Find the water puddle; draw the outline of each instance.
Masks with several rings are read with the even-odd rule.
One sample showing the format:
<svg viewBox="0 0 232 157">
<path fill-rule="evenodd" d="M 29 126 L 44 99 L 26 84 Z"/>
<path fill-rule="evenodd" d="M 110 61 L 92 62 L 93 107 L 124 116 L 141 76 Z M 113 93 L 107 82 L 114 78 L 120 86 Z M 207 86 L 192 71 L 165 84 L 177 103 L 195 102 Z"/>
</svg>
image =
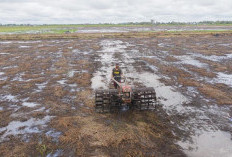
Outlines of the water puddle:
<svg viewBox="0 0 232 157">
<path fill-rule="evenodd" d="M 32 111 L 35 112 L 41 112 L 45 110 L 47 108 L 44 107 L 42 107 L 40 108 Z"/>
<path fill-rule="evenodd" d="M 231 87 L 232 87 L 232 74 L 227 74 L 220 72 L 218 73 L 217 74 L 217 78 L 214 79 L 213 82 L 226 84 L 227 85 Z"/>
<path fill-rule="evenodd" d="M 38 90 L 35 91 L 39 92 L 43 92 L 42 91 L 46 86 L 48 82 L 43 82 L 45 83 L 35 84 L 37 86 Z"/>
<path fill-rule="evenodd" d="M 191 53 L 189 54 L 195 57 L 198 57 L 204 59 L 216 62 L 221 62 L 219 61 L 225 60 L 232 59 L 232 54 L 226 54 L 223 56 L 210 55 L 208 56 L 196 53 Z"/>
<path fill-rule="evenodd" d="M 23 102 L 22 105 L 26 107 L 31 107 L 29 108 L 34 107 L 38 105 L 39 105 L 39 104 L 32 102 Z"/>
<path fill-rule="evenodd" d="M 16 76 L 11 80 L 14 81 L 20 81 L 21 82 L 25 80 L 23 78 L 22 80 L 22 75 L 18 74 L 16 74 Z"/>
<path fill-rule="evenodd" d="M 63 155 L 63 151 L 59 149 L 55 151 L 48 154 L 46 157 L 59 157 Z"/>
<path fill-rule="evenodd" d="M 65 82 L 68 80 L 60 80 L 56 82 L 60 83 L 59 84 L 63 85 L 67 84 Z"/>
<path fill-rule="evenodd" d="M 20 122 L 22 121 L 13 121 L 9 123 L 6 127 L 0 128 L 0 133 L 2 134 L 0 138 L 2 142 L 7 136 L 12 135 L 22 135 L 34 133 L 38 133 L 41 132 L 41 128 L 42 128 L 46 127 L 46 123 L 48 123 L 52 117 L 50 116 L 46 116 L 42 119 L 38 119 L 32 118 L 26 121 Z"/>
<path fill-rule="evenodd" d="M 203 131 L 200 133 L 192 137 L 192 143 L 184 142 L 177 143 L 185 149 L 185 153 L 190 157 L 215 157 L 232 157 L 232 145 L 231 136 L 229 133 L 221 131 Z"/>
<path fill-rule="evenodd" d="M 14 42 L 11 41 L 3 41 L 5 42 L 1 41 L 0 44 L 10 44 Z"/>
<path fill-rule="evenodd" d="M 75 83 L 71 84 L 66 84 L 71 88 L 70 92 L 76 92 L 80 91 L 80 88 L 77 87 L 79 86 Z M 74 97 L 73 99 L 75 99 Z"/>
<path fill-rule="evenodd" d="M 72 76 L 73 78 L 75 74 L 78 73 L 87 73 L 89 71 L 87 70 L 79 70 L 81 71 L 77 70 L 70 70 L 67 74 L 67 76 L 71 78 Z"/>
<path fill-rule="evenodd" d="M 157 75 L 152 73 L 146 72 L 135 74 L 138 72 L 134 72 L 134 75 L 132 76 L 131 77 L 141 82 L 147 87 L 153 87 L 155 90 L 161 104 L 163 104 L 163 107 L 170 113 L 172 113 L 173 110 L 175 110 L 179 112 L 183 110 L 184 110 L 184 107 L 182 105 L 182 104 L 190 102 L 189 98 L 186 97 L 179 92 L 174 89 L 175 88 L 170 86 L 166 86 L 158 80 L 161 78 Z"/>
<path fill-rule="evenodd" d="M 163 43 L 159 43 L 158 46 L 161 47 L 165 47 L 165 44 Z"/>
<path fill-rule="evenodd" d="M 195 66 L 201 68 L 209 66 L 208 65 L 204 63 L 202 63 L 199 61 L 193 58 L 195 57 L 187 55 L 184 55 L 180 56 L 176 56 L 174 57 L 180 60 L 181 60 L 182 65 L 183 64 L 187 64 Z"/>
<path fill-rule="evenodd" d="M 72 70 L 70 71 L 69 71 L 67 75 L 69 76 L 67 77 L 73 77 L 74 75 L 77 71 L 73 70 Z"/>
<path fill-rule="evenodd" d="M 23 73 L 20 73 L 16 74 L 16 76 L 11 80 L 13 81 L 26 82 L 32 81 L 34 79 L 30 79 L 26 80 L 22 78 L 23 76 L 24 75 L 25 75 L 24 71 Z"/>
<path fill-rule="evenodd" d="M 19 46 L 19 48 L 30 48 L 32 46 L 26 46 L 23 45 Z"/>
<path fill-rule="evenodd" d="M 49 130 L 51 131 L 46 132 L 46 135 L 52 137 L 52 141 L 57 142 L 59 142 L 59 138 L 62 133 L 62 132 L 55 131 L 54 128 L 53 130 Z"/>
<path fill-rule="evenodd" d="M 17 97 L 10 94 L 8 95 L 0 95 L 0 99 L 1 98 L 0 100 L 3 100 L 10 102 L 18 102 L 17 98 L 15 98 Z"/>
<path fill-rule="evenodd" d="M 232 44 L 230 43 L 221 43 L 217 45 L 221 46 L 230 47 Z"/>
<path fill-rule="evenodd" d="M 0 72 L 0 81 L 6 81 L 8 77 L 2 75 L 6 74 L 4 72 Z"/>
<path fill-rule="evenodd" d="M 0 53 L 0 55 L 9 55 L 11 53 Z"/>
<path fill-rule="evenodd" d="M 9 69 L 18 68 L 18 66 L 16 65 L 14 66 L 9 66 L 1 68 L 4 69 L 2 70 Z"/>
<path fill-rule="evenodd" d="M 101 76 L 101 72 L 96 72 L 98 73 L 93 74 L 93 76 L 91 80 L 92 84 L 91 82 L 91 88 L 95 90 L 98 89 L 107 89 L 107 86 L 104 82 L 104 80 L 105 78 Z"/>
</svg>

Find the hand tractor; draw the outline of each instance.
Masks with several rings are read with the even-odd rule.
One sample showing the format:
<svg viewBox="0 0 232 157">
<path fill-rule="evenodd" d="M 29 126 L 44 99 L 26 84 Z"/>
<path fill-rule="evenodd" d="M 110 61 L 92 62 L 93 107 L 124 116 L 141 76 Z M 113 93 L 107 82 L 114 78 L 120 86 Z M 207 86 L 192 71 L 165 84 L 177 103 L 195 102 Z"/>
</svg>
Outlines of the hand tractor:
<svg viewBox="0 0 232 157">
<path fill-rule="evenodd" d="M 143 110 L 150 109 L 154 109 L 157 102 L 156 95 L 156 93 L 153 87 L 145 88 L 132 88 L 132 86 L 128 85 L 128 84 L 125 77 L 122 77 L 121 81 L 119 83 L 115 78 L 111 78 L 111 83 L 115 83 L 114 82 L 118 85 L 117 89 L 112 88 L 105 90 L 96 90 L 95 95 L 95 108 L 97 112 L 110 112 L 117 111 L 124 108 L 134 109 Z"/>
</svg>

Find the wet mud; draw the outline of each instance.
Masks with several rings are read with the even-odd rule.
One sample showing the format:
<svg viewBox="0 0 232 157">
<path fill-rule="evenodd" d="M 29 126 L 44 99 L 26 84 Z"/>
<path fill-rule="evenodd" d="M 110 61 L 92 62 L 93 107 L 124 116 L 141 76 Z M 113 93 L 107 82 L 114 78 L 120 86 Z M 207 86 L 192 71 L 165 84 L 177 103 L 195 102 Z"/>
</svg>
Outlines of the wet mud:
<svg viewBox="0 0 232 157">
<path fill-rule="evenodd" d="M 104 37 L 91 39 L 76 39 L 21 41 L 0 41 L 0 144 L 0 156 L 6 156 L 122 156 L 222 156 L 229 157 L 232 153 L 232 143 L 231 139 L 232 129 L 232 73 L 231 69 L 232 53 L 231 36 L 198 35 L 198 37 L 184 36 L 172 36 L 133 38 L 108 38 Z M 94 90 L 109 88 L 111 71 L 115 63 L 119 63 L 130 84 L 136 87 L 155 87 L 159 103 L 155 110 L 143 111 L 124 111 L 117 113 L 98 114 L 94 111 Z"/>
</svg>

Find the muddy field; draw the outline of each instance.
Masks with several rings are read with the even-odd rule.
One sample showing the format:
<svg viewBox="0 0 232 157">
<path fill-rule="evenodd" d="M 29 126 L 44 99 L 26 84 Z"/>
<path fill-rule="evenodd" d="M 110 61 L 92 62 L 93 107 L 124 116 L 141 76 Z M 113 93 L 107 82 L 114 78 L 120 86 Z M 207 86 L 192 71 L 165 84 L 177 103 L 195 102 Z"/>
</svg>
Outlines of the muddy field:
<svg viewBox="0 0 232 157">
<path fill-rule="evenodd" d="M 64 39 L 16 41 L 0 41 L 0 156 L 129 156 L 156 156 L 160 157 L 173 156 L 212 156 L 231 157 L 232 151 L 232 45 L 232 36 L 223 34 L 201 34 L 197 35 L 165 35 L 153 37 L 125 37 L 109 38 L 102 36 L 97 38 L 79 39 Z M 155 110 L 143 111 L 125 111 L 114 113 L 99 114 L 94 111 L 94 89 L 108 89 L 111 71 L 116 62 L 119 62 L 125 75 L 131 84 L 137 87 L 154 87 L 157 93 L 159 104 Z"/>
</svg>

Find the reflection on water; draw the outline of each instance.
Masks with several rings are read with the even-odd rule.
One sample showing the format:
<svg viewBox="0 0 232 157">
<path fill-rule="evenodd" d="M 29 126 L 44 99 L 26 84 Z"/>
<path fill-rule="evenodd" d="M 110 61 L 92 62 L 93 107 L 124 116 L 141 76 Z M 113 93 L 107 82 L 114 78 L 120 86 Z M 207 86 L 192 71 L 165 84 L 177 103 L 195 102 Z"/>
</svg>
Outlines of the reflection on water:
<svg viewBox="0 0 232 157">
<path fill-rule="evenodd" d="M 199 134 L 192 137 L 193 143 L 179 142 L 180 146 L 181 146 L 185 149 L 185 153 L 190 157 L 232 157 L 232 143 L 231 136 L 229 133 L 221 131 L 215 131 L 206 132 L 208 131 L 204 131 L 200 133 Z"/>
</svg>

